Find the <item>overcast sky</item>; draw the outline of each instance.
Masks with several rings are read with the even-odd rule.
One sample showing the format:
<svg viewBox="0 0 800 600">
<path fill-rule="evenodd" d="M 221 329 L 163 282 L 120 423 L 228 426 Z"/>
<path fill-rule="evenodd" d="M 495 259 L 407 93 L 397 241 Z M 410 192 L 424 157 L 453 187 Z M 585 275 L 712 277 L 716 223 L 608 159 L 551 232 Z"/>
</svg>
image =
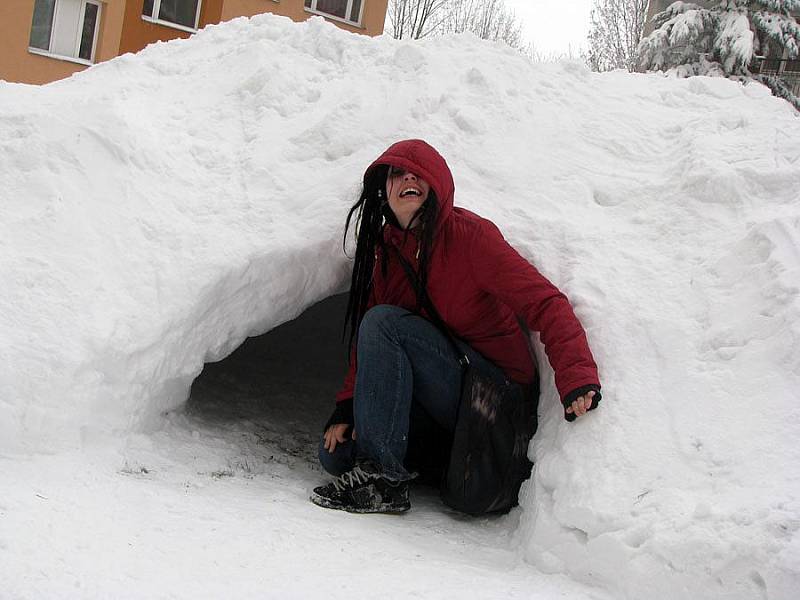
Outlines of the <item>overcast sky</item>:
<svg viewBox="0 0 800 600">
<path fill-rule="evenodd" d="M 577 54 L 580 47 L 584 46 L 589 27 L 589 22 L 592 0 L 506 0 L 506 4 L 523 22 L 523 32 L 528 41 L 533 43 L 537 51 L 545 55 L 567 53 L 571 45 L 573 53 Z"/>
</svg>

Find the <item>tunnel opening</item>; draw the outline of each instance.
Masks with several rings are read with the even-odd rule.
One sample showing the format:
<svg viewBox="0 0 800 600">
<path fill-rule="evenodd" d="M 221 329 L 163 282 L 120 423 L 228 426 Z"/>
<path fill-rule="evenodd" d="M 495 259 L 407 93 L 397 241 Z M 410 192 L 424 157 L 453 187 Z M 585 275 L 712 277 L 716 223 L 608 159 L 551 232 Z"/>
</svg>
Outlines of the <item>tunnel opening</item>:
<svg viewBox="0 0 800 600">
<path fill-rule="evenodd" d="M 324 427 L 334 408 L 335 394 L 341 387 L 348 365 L 348 343 L 342 339 L 343 320 L 348 298 L 347 293 L 329 297 L 312 306 L 296 318 L 262 335 L 248 338 L 232 353 L 221 361 L 205 364 L 203 371 L 193 382 L 188 400 L 181 408 L 168 414 L 165 433 L 170 439 L 165 445 L 172 460 L 191 465 L 201 481 L 255 479 L 262 483 L 275 482 L 292 495 L 290 502 L 306 502 L 309 489 L 331 479 L 319 464 L 318 451 Z M 412 505 L 428 516 L 420 517 L 427 526 L 442 518 L 447 530 L 457 522 L 488 547 L 508 542 L 519 524 L 520 513 L 485 515 L 477 519 L 448 508 L 439 497 L 439 483 L 419 477 L 412 482 Z"/>
<path fill-rule="evenodd" d="M 348 358 L 347 345 L 342 339 L 343 318 L 347 302 L 347 293 L 332 296 L 310 307 L 294 320 L 285 323 L 262 335 L 248 338 L 231 354 L 221 361 L 205 364 L 203 371 L 193 382 L 189 398 L 182 412 L 192 431 L 228 440 L 240 447 L 242 459 L 232 463 L 224 475 L 262 472 L 271 463 L 284 463 L 293 468 L 298 467 L 318 471 L 317 448 L 323 428 L 333 409 L 335 395 L 342 383 L 347 367 Z"/>
<path fill-rule="evenodd" d="M 214 479 L 233 478 L 263 478 L 278 479 L 306 490 L 330 478 L 319 463 L 318 450 L 324 427 L 334 408 L 335 394 L 341 387 L 348 365 L 348 344 L 341 336 L 348 295 L 340 294 L 329 297 L 310 307 L 295 319 L 281 325 L 262 335 L 248 338 L 232 353 L 218 362 L 206 363 L 202 373 L 193 381 L 187 404 L 167 417 L 174 433 L 191 449 L 184 452 L 184 459 L 192 461 L 199 475 L 207 475 Z M 414 505 L 436 513 L 444 513 L 450 521 L 471 522 L 473 518 L 447 508 L 439 498 L 439 482 L 418 476 L 412 483 Z M 503 538 L 516 528 L 520 514 L 515 510 L 510 519 L 505 515 L 486 515 L 475 523 L 494 523 Z"/>
</svg>

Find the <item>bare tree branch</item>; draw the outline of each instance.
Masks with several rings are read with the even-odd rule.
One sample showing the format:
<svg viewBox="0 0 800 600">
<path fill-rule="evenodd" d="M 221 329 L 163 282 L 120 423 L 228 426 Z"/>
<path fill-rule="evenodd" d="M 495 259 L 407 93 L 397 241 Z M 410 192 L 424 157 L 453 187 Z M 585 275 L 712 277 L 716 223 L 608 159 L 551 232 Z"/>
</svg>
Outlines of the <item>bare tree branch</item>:
<svg viewBox="0 0 800 600">
<path fill-rule="evenodd" d="M 522 26 L 514 12 L 506 7 L 505 0 L 390 0 L 388 10 L 389 34 L 398 39 L 410 38 L 417 39 L 433 35 L 470 32 L 483 39 L 502 41 L 518 49 L 522 46 Z"/>
<path fill-rule="evenodd" d="M 638 63 L 638 45 L 645 22 L 648 0 L 594 0 L 591 16 L 591 27 L 588 37 L 588 50 L 585 58 L 591 69 L 598 71 L 606 71 L 620 68 L 634 71 Z"/>
</svg>

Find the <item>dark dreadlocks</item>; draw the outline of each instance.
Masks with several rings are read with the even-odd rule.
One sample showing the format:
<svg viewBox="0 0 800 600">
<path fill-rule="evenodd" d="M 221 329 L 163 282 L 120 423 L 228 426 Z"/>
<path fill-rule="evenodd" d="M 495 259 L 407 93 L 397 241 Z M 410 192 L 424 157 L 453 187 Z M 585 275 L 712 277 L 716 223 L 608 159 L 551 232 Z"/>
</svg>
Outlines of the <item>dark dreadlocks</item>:
<svg viewBox="0 0 800 600">
<path fill-rule="evenodd" d="M 386 185 L 389 165 L 378 165 L 365 174 L 362 190 L 358 200 L 349 211 L 346 221 L 343 244 L 345 248 L 352 217 L 356 217 L 355 226 L 357 242 L 348 303 L 343 332 L 344 336 L 350 324 L 349 344 L 351 349 L 359 326 L 365 312 L 371 290 L 376 256 L 380 253 L 382 274 L 386 275 L 389 250 L 383 236 L 384 224 L 400 226 L 388 203 Z M 438 199 L 431 188 L 426 200 L 413 216 L 404 235 L 409 236 L 410 225 L 417 221 L 420 229 L 417 277 L 420 284 L 417 294 L 417 311 L 422 304 L 422 292 L 426 289 L 430 253 L 436 221 L 439 212 Z"/>
</svg>

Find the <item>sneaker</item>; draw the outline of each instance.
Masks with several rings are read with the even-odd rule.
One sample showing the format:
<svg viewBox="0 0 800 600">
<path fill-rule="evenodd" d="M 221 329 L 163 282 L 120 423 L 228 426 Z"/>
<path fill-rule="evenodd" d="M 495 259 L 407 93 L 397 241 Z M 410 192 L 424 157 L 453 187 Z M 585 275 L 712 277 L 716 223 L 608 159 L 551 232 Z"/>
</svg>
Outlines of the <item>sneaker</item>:
<svg viewBox="0 0 800 600">
<path fill-rule="evenodd" d="M 384 477 L 371 465 L 357 465 L 350 471 L 340 476 L 328 485 L 316 487 L 309 498 L 313 503 L 323 507 L 355 513 L 403 513 L 410 509 L 408 482 L 392 482 Z"/>
</svg>

